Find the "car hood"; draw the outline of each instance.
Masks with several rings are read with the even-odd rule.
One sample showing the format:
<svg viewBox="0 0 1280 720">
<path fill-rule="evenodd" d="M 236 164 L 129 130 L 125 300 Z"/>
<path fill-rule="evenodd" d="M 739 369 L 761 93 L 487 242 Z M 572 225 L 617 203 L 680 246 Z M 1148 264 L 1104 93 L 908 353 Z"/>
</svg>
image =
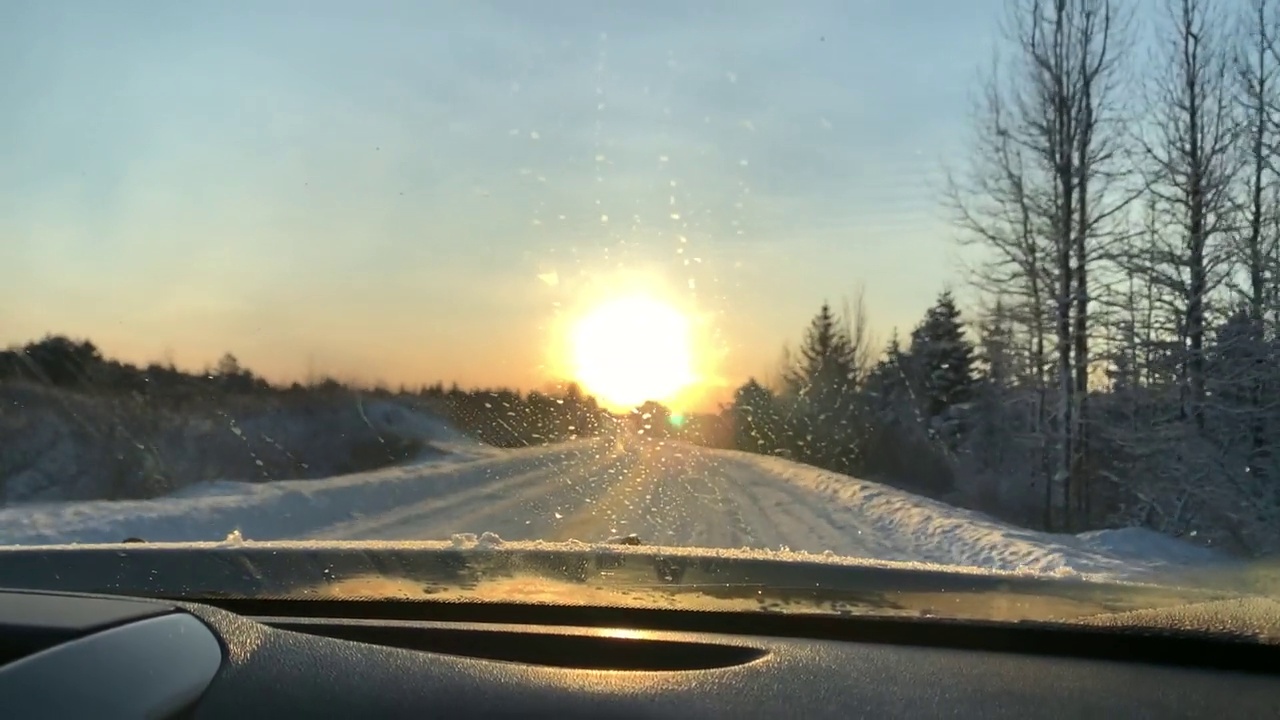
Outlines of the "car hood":
<svg viewBox="0 0 1280 720">
<path fill-rule="evenodd" d="M 1280 642 L 1280 603 L 1258 594 L 1208 589 L 1171 576 L 1142 582 L 1123 582 L 1074 574 L 1048 575 L 759 550 L 723 550 L 610 543 L 490 542 L 483 538 L 440 542 L 258 542 L 20 546 L 0 548 L 0 587 L 145 596 L 195 602 L 222 599 L 267 599 L 436 602 L 521 603 L 714 611 L 876 615 L 1007 622 L 1085 623 L 1120 628 L 1148 628 L 1223 635 L 1254 641 Z"/>
</svg>

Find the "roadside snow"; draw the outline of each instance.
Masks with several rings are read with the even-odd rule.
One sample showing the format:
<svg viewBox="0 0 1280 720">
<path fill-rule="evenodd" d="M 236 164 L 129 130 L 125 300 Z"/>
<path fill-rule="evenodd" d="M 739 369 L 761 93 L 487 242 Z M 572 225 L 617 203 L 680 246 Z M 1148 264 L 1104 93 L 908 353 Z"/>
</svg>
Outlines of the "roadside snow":
<svg viewBox="0 0 1280 720">
<path fill-rule="evenodd" d="M 1219 554 L 1207 548 L 1191 544 L 1146 528 L 1130 527 L 1086 532 L 1077 536 L 1083 545 L 1099 552 L 1112 554 L 1123 557 L 1141 557 L 1174 565 L 1181 564 L 1194 565 L 1213 562 L 1220 559 Z"/>
<path fill-rule="evenodd" d="M 0 544 L 114 543 L 132 535 L 153 542 L 211 541 L 224 539 L 234 532 L 255 540 L 286 539 L 312 535 L 318 529 L 356 520 L 364 516 L 390 512 L 406 503 L 461 490 L 481 479 L 505 471 L 514 471 L 528 463 L 570 462 L 583 452 L 581 446 L 563 445 L 502 455 L 484 460 L 440 460 L 318 480 L 299 480 L 258 483 L 213 482 L 192 486 L 170 497 L 136 501 L 93 501 L 20 505 L 0 509 Z"/>
<path fill-rule="evenodd" d="M 784 459 L 722 450 L 725 464 L 736 466 L 728 474 L 758 473 L 810 489 L 827 499 L 833 510 L 846 514 L 853 523 L 869 523 L 864 530 L 881 537 L 897 538 L 900 556 L 883 559 L 929 562 L 989 568 L 1011 568 L 1046 573 L 1076 572 L 1121 575 L 1142 571 L 1214 562 L 1219 559 L 1216 552 L 1141 528 L 1129 528 L 1089 532 L 1079 535 L 1051 534 L 1010 526 L 985 516 L 887 486 L 805 466 Z"/>
</svg>

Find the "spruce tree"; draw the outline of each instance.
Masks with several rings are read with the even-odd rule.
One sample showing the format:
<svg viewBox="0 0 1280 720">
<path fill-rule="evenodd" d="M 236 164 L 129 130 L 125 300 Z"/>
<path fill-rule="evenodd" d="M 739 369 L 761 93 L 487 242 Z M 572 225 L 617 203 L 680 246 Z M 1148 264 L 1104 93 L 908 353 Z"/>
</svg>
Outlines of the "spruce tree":
<svg viewBox="0 0 1280 720">
<path fill-rule="evenodd" d="M 799 349 L 798 363 L 788 370 L 785 380 L 796 406 L 789 430 L 798 456 L 807 462 L 832 469 L 849 469 L 856 451 L 857 441 L 854 418 L 856 382 L 856 363 L 852 341 L 828 303 L 824 302 L 818 313 L 812 320 Z"/>
<path fill-rule="evenodd" d="M 733 419 L 734 445 L 737 449 L 765 454 L 774 454 L 782 445 L 779 436 L 778 419 L 773 394 L 754 378 L 750 378 L 746 383 L 736 390 L 732 407 Z"/>
<path fill-rule="evenodd" d="M 819 312 L 812 320 L 799 349 L 799 359 L 795 367 L 789 370 L 786 380 L 789 388 L 794 395 L 802 400 L 811 413 L 820 416 L 834 411 L 848 393 L 855 377 L 855 363 L 851 342 L 828 303 L 824 303 Z"/>
<path fill-rule="evenodd" d="M 974 397 L 975 383 L 975 347 L 966 336 L 964 323 L 950 291 L 943 291 L 912 334 L 910 351 L 911 373 L 915 381 L 922 412 L 929 418 L 937 418 L 956 406 L 969 402 Z"/>
</svg>

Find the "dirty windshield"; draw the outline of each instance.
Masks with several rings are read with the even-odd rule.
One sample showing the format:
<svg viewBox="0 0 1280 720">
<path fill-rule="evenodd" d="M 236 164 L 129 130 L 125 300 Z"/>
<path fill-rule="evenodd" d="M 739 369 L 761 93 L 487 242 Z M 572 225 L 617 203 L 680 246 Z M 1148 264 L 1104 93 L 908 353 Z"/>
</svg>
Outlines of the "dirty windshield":
<svg viewBox="0 0 1280 720">
<path fill-rule="evenodd" d="M 41 2 L 18 0 L 0 13 L 0 545 L 152 548 L 358 541 L 434 542 L 443 548 L 682 548 L 790 562 L 859 561 L 1127 582 L 1162 576 L 1221 579 L 1280 548 L 1280 0 L 1018 0 L 755 3 Z"/>
</svg>

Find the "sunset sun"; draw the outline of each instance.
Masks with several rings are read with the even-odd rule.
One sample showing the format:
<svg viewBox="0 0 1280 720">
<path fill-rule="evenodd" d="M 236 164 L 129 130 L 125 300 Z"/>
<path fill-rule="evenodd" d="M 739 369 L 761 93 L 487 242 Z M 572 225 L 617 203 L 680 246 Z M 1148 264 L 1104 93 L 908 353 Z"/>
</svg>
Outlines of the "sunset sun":
<svg viewBox="0 0 1280 720">
<path fill-rule="evenodd" d="M 619 409 L 633 407 L 649 400 L 668 401 L 695 380 L 690 323 L 687 318 L 672 306 L 646 296 L 630 296 L 607 301 L 591 309 L 573 326 L 570 336 L 570 356 L 574 378 L 606 404 Z"/>
</svg>

